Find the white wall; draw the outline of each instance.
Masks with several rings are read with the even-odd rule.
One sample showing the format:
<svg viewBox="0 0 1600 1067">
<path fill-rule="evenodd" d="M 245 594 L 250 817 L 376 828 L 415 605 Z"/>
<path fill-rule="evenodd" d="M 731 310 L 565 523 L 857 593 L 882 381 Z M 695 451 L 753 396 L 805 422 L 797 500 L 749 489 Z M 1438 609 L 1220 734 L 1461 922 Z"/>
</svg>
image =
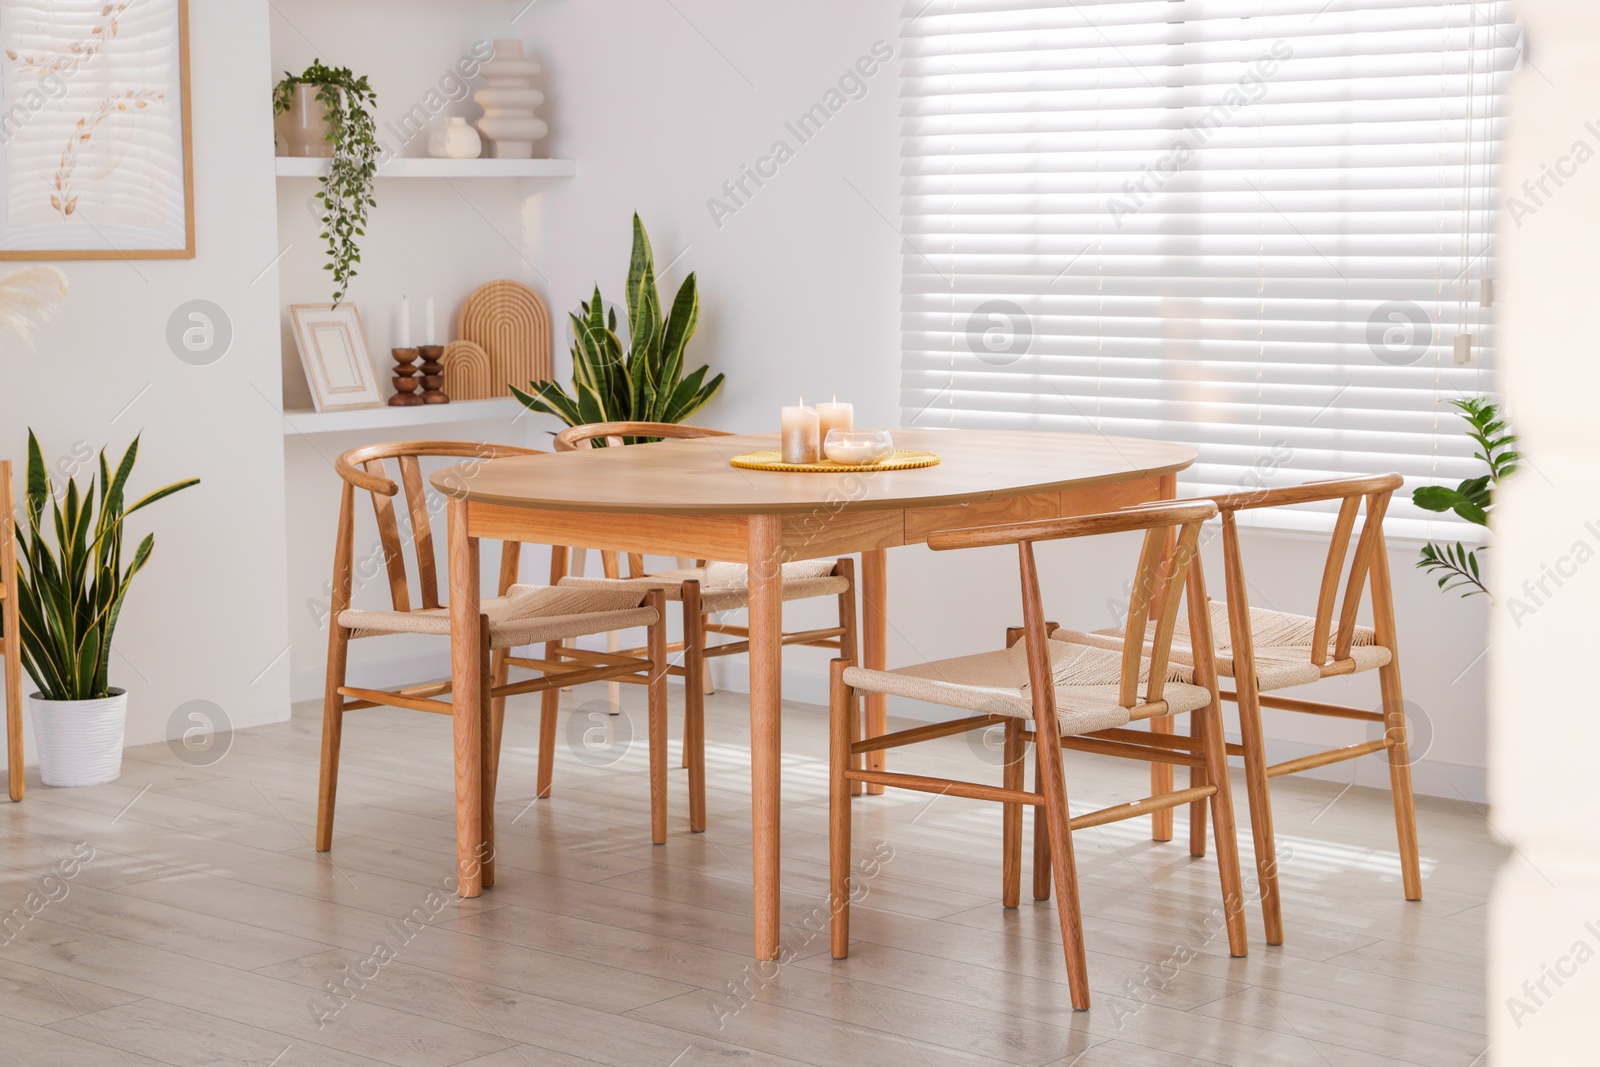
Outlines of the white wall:
<svg viewBox="0 0 1600 1067">
<path fill-rule="evenodd" d="M 61 263 L 72 284 L 68 304 L 31 351 L 8 337 L 0 350 L 8 386 L 0 392 L 0 422 L 7 428 L 0 452 L 18 464 L 19 489 L 27 426 L 38 431 L 48 462 L 109 443 L 117 455 L 137 432 L 144 434 L 130 491 L 144 491 L 191 474 L 203 483 L 130 519 L 129 546 L 149 530 L 157 533 L 153 560 L 135 580 L 116 634 L 110 681 L 131 690 L 127 742 L 137 744 L 167 738 L 171 713 L 190 700 L 213 701 L 239 727 L 286 718 L 289 670 L 284 613 L 285 564 L 279 419 L 273 407 L 280 392 L 274 258 L 270 115 L 260 104 L 268 79 L 267 52 L 248 43 L 265 40 L 267 4 L 261 0 L 198 0 L 190 5 L 197 252 L 195 260 Z M 197 298 L 222 306 L 235 332 L 230 352 L 212 366 L 191 366 L 176 358 L 165 339 L 169 317 L 180 305 Z"/>
<path fill-rule="evenodd" d="M 835 391 L 855 402 L 861 424 L 898 424 L 898 87 L 892 67 L 870 78 L 866 98 L 850 103 L 804 146 L 785 128 L 879 40 L 898 48 L 898 4 L 844 2 L 768 6 L 689 0 L 674 5 L 607 0 L 540 0 L 511 28 L 506 21 L 523 5 L 491 0 L 407 9 L 419 31 L 374 47 L 373 21 L 392 17 L 386 4 L 362 0 L 332 7 L 309 0 L 280 0 L 274 22 L 274 66 L 299 69 L 312 56 L 303 29 L 326 60 L 372 72 L 385 119 L 409 106 L 472 41 L 515 33 L 545 64 L 547 154 L 578 159 L 577 179 L 534 186 L 511 183 L 384 183 L 354 302 L 379 306 L 403 290 L 461 297 L 473 284 L 499 274 L 521 278 L 545 294 L 557 318 L 558 376 L 567 375 L 565 314 L 599 282 L 609 300 L 620 299 L 631 212 L 638 210 L 649 227 L 661 267 L 682 256 L 662 282 L 669 295 L 689 269 L 698 272 L 703 317 L 690 356 L 730 375 L 702 422 L 742 430 L 772 429 L 778 406 L 801 392 L 813 397 Z M 1409 695 L 1435 736 L 1416 774 L 1420 790 L 1446 796 L 1484 796 L 1483 659 L 1486 604 L 1443 597 L 1411 565 L 1417 546 L 1404 543 L 1392 555 Z M 944 557 L 913 547 L 891 556 L 891 662 L 971 651 L 968 640 L 996 640 L 1017 615 L 1014 563 L 1002 553 Z M 289 446 L 289 478 L 298 493 L 291 522 L 291 606 L 297 697 L 317 695 L 325 637 L 302 607 L 327 578 L 336 489 L 325 456 L 360 439 L 326 438 Z M 1080 547 L 1053 554 L 1059 618 L 1110 624 L 1106 603 L 1133 568 L 1125 550 Z M 1261 603 L 1310 606 L 1324 549 L 1289 535 L 1250 539 L 1251 576 Z M 308 221 L 298 193 L 281 210 L 285 244 L 302 235 L 285 262 L 285 301 L 321 298 Z M 782 138 L 795 157 L 718 227 L 706 203 Z M 1285 756 L 1302 754 L 1310 744 L 1361 740 L 1360 726 L 1270 715 L 1268 733 Z M 787 692 L 797 700 L 823 700 L 824 654 L 794 649 L 788 654 Z M 1328 769 L 1329 778 L 1384 784 L 1386 769 L 1375 759 Z M 1327 682 L 1328 695 L 1377 706 L 1375 681 Z M 530 419 L 519 427 L 461 427 L 461 432 L 536 441 L 546 422 Z M 743 660 L 720 662 L 720 684 L 741 689 Z M 385 318 L 368 315 L 376 349 L 387 347 Z M 792 606 L 794 620 L 826 617 L 822 605 Z M 958 610 L 950 605 L 947 582 L 962 590 Z M 451 113 L 478 114 L 466 103 Z"/>
</svg>

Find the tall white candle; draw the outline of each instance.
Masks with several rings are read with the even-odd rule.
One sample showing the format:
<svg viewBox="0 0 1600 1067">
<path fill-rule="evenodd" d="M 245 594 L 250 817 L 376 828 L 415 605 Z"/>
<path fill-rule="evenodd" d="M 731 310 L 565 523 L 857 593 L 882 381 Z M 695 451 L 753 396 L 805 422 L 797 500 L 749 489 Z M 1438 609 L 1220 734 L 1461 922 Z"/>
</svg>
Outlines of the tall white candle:
<svg viewBox="0 0 1600 1067">
<path fill-rule="evenodd" d="M 402 296 L 400 304 L 399 343 L 399 348 L 411 348 L 411 326 L 409 296 Z"/>
<path fill-rule="evenodd" d="M 431 295 L 426 298 L 425 307 L 425 321 L 424 344 L 431 346 L 438 343 L 435 328 L 435 304 L 434 299 Z"/>
<path fill-rule="evenodd" d="M 847 431 L 853 429 L 853 405 L 849 403 L 839 403 L 835 395 L 832 403 L 819 403 L 816 409 L 819 417 L 821 438 L 825 443 L 829 431 L 835 429 Z"/>
<path fill-rule="evenodd" d="M 801 464 L 817 463 L 821 458 L 820 441 L 820 425 L 817 410 L 804 406 L 803 397 L 797 406 L 784 406 L 781 410 L 781 456 L 784 463 Z"/>
</svg>

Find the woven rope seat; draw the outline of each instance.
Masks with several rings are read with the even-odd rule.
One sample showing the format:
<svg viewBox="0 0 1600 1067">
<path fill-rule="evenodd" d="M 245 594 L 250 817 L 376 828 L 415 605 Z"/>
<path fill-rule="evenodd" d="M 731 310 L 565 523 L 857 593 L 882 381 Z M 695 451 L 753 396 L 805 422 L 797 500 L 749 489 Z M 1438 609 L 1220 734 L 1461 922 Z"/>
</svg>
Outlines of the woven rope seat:
<svg viewBox="0 0 1600 1067">
<path fill-rule="evenodd" d="M 480 609 L 489 619 L 490 643 L 493 650 L 558 640 L 653 624 L 659 619 L 653 608 L 641 606 L 645 591 L 632 589 L 569 589 L 514 584 L 504 597 L 483 600 Z M 352 638 L 408 633 L 450 635 L 449 607 L 407 612 L 351 609 L 339 613 L 339 624 L 352 630 Z"/>
<path fill-rule="evenodd" d="M 748 569 L 746 564 L 712 562 L 702 567 L 657 572 L 634 578 L 565 577 L 559 583 L 562 588 L 596 589 L 623 589 L 636 592 L 639 597 L 651 589 L 662 589 L 668 600 L 681 600 L 683 583 L 692 580 L 700 583 L 702 608 L 707 612 L 736 610 L 749 606 Z M 783 564 L 782 599 L 786 601 L 840 595 L 849 591 L 849 578 L 833 574 L 835 562 L 830 559 L 801 561 Z"/>
<path fill-rule="evenodd" d="M 936 661 L 888 671 L 878 671 L 852 666 L 844 671 L 844 680 L 858 690 L 904 697 L 977 712 L 1032 718 L 1031 688 L 1023 641 L 1007 649 Z M 1112 648 L 1057 640 L 1049 643 L 1060 728 L 1064 734 L 1081 734 L 1126 725 L 1131 720 L 1130 708 L 1118 704 L 1121 654 Z M 1169 669 L 1163 695 L 1171 714 L 1184 713 L 1204 707 L 1211 697 L 1205 688 L 1193 685 L 1193 669 L 1176 663 Z M 1148 682 L 1149 661 L 1142 661 L 1141 685 Z"/>
</svg>

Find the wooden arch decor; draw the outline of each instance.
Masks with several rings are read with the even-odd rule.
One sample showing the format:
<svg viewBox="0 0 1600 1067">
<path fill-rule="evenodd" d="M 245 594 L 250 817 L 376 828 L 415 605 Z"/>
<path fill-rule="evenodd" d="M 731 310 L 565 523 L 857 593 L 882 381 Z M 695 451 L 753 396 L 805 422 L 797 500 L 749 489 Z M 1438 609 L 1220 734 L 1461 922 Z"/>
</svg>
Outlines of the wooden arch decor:
<svg viewBox="0 0 1600 1067">
<path fill-rule="evenodd" d="M 509 385 L 525 386 L 527 382 L 548 380 L 553 377 L 552 330 L 548 309 L 538 295 L 521 283 L 510 280 L 496 280 L 481 286 L 469 296 L 461 311 L 458 332 L 460 340 L 472 343 L 487 353 L 491 364 L 492 396 L 511 396 Z"/>
<path fill-rule="evenodd" d="M 470 341 L 457 340 L 447 345 L 443 356 L 445 393 L 454 400 L 488 399 L 497 395 L 492 360 L 482 347 Z"/>
</svg>

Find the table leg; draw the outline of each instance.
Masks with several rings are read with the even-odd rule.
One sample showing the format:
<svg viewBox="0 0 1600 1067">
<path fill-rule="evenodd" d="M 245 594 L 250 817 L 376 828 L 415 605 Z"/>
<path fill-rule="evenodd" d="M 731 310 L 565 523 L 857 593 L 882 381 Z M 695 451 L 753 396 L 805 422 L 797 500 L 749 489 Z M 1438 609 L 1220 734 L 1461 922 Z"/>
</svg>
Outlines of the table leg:
<svg viewBox="0 0 1600 1067">
<path fill-rule="evenodd" d="M 1151 763 L 1151 796 L 1172 792 L 1175 788 L 1173 764 Z M 1158 841 L 1172 841 L 1174 834 L 1174 820 L 1173 809 L 1167 808 L 1152 813 L 1152 839 Z M 1158 498 L 1162 500 L 1176 499 L 1176 475 L 1163 475 L 1160 480 Z M 1170 734 L 1174 732 L 1175 724 L 1171 716 L 1158 716 L 1149 720 L 1151 733 Z M 1182 588 L 1173 588 L 1165 584 L 1159 587 L 1153 600 L 1152 616 L 1156 618 L 1165 595 L 1182 595 Z M 1168 549 L 1169 553 L 1175 543 L 1174 535 L 1168 535 Z"/>
<path fill-rule="evenodd" d="M 887 657 L 887 578 L 885 549 L 862 551 L 861 586 L 863 607 L 862 622 L 862 664 L 868 670 L 885 670 Z M 877 737 L 886 733 L 886 695 L 877 693 L 864 696 L 865 736 Z M 887 770 L 886 749 L 867 754 L 867 769 L 874 771 Z M 885 787 L 880 784 L 867 784 L 866 793 L 873 795 L 883 794 Z"/>
<path fill-rule="evenodd" d="M 476 897 L 482 893 L 483 871 L 479 850 L 484 841 L 482 779 L 483 677 L 484 650 L 480 614 L 479 542 L 467 534 L 467 501 L 452 497 L 448 507 L 449 616 L 451 624 L 452 690 L 456 792 L 456 819 L 459 896 Z"/>
<path fill-rule="evenodd" d="M 777 959 L 779 947 L 780 869 L 781 669 L 782 663 L 781 566 L 778 517 L 758 514 L 748 519 L 749 601 L 748 605 L 750 684 L 755 957 L 759 960 Z"/>
</svg>

